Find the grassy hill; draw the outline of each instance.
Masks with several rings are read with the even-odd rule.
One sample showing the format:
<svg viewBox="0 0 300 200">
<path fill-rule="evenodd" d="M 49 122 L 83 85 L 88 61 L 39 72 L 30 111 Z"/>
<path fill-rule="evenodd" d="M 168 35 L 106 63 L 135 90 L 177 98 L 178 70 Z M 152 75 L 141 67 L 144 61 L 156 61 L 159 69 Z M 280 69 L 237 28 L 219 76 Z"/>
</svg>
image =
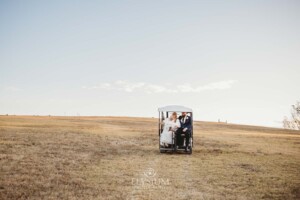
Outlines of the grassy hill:
<svg viewBox="0 0 300 200">
<path fill-rule="evenodd" d="M 194 122 L 194 147 L 192 155 L 178 154 L 160 154 L 158 148 L 157 118 L 103 117 L 49 117 L 27 116 L 0 116 L 0 199 L 225 199 L 300 199 L 300 131 L 291 131 L 280 129 L 260 127 L 206 122 Z"/>
</svg>

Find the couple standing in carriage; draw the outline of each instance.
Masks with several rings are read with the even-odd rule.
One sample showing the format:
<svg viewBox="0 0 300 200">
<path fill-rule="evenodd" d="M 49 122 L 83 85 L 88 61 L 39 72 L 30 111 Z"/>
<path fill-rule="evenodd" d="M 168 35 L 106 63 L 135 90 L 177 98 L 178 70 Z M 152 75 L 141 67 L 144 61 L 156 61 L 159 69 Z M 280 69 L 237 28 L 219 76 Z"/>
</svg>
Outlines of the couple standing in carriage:
<svg viewBox="0 0 300 200">
<path fill-rule="evenodd" d="M 163 131 L 161 134 L 160 140 L 160 144 L 165 147 L 170 147 L 168 146 L 173 144 L 172 132 L 176 133 L 175 134 L 177 146 L 183 146 L 184 138 L 186 139 L 186 140 L 185 148 L 186 152 L 189 145 L 190 136 L 191 132 L 191 119 L 187 114 L 186 112 L 182 112 L 181 117 L 180 115 L 177 119 L 177 113 L 173 112 L 171 116 L 163 121 L 164 127 Z M 183 137 L 181 136 L 184 135 Z"/>
</svg>

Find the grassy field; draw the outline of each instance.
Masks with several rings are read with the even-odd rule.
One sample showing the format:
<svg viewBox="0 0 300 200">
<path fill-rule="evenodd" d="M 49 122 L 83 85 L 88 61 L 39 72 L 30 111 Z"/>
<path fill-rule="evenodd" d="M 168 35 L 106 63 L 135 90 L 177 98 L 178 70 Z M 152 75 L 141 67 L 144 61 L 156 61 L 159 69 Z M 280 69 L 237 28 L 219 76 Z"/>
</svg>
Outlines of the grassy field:
<svg viewBox="0 0 300 200">
<path fill-rule="evenodd" d="M 0 116 L 0 199 L 170 199 L 300 199 L 300 132 L 260 127 L 204 122 L 195 122 L 194 129 L 194 147 L 192 155 L 180 154 L 160 154 L 158 148 L 157 119 L 145 118 L 95 117 L 49 117 L 27 116 Z"/>
</svg>

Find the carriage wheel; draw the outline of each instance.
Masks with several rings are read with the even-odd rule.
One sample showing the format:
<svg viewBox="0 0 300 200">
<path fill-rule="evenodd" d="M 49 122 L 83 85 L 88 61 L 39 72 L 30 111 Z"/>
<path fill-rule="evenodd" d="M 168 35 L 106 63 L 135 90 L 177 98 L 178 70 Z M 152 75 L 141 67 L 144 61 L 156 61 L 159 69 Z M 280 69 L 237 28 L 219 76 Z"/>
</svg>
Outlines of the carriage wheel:
<svg viewBox="0 0 300 200">
<path fill-rule="evenodd" d="M 192 146 L 191 146 L 188 152 L 190 154 L 192 154 Z"/>
<path fill-rule="evenodd" d="M 193 142 L 192 136 L 191 138 L 190 136 L 190 141 L 188 154 L 192 154 Z"/>
<path fill-rule="evenodd" d="M 165 153 L 167 151 L 160 149 L 160 153 Z"/>
</svg>

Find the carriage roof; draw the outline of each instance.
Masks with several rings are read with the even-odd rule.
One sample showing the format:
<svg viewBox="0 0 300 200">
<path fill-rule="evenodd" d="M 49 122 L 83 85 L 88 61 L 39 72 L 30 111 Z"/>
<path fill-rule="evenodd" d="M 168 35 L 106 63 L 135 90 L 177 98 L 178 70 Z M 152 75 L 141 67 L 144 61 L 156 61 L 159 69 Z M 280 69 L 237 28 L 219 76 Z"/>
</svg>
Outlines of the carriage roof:
<svg viewBox="0 0 300 200">
<path fill-rule="evenodd" d="M 176 112 L 192 112 L 192 109 L 184 106 L 176 105 L 171 105 L 167 106 L 158 108 L 158 111 L 161 112 L 173 112 L 171 111 Z"/>
</svg>

